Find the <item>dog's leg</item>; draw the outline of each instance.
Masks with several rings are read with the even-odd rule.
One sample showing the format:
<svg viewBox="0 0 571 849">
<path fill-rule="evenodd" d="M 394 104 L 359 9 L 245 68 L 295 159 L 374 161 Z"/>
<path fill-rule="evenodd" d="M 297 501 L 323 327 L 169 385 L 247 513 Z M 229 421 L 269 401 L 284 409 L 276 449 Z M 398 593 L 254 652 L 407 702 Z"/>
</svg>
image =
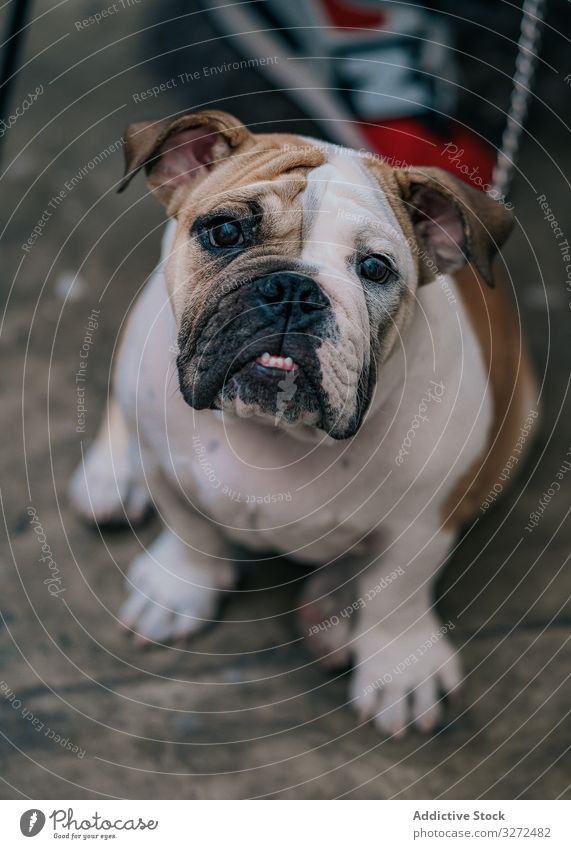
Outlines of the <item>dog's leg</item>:
<svg viewBox="0 0 571 849">
<path fill-rule="evenodd" d="M 155 641 L 164 642 L 189 636 L 213 622 L 223 594 L 235 585 L 236 567 L 231 560 L 231 552 L 216 527 L 188 509 L 185 515 L 184 539 L 171 529 L 167 527 L 145 552 L 137 557 L 127 572 L 128 597 L 121 609 L 119 616 L 123 623 L 132 630 L 140 641 Z"/>
<path fill-rule="evenodd" d="M 373 718 L 376 726 L 384 733 L 400 736 L 411 723 L 424 732 L 432 730 L 438 725 L 441 715 L 441 693 L 450 693 L 458 687 L 461 677 L 458 653 L 446 635 L 454 626 L 440 621 L 433 604 L 432 585 L 452 543 L 453 533 L 439 529 L 437 522 L 424 522 L 419 517 L 408 526 L 383 527 L 384 552 L 363 569 L 358 579 L 360 607 L 352 640 L 352 650 L 355 661 L 350 687 L 351 700 L 361 719 Z"/>
<path fill-rule="evenodd" d="M 69 492 L 72 505 L 76 512 L 88 521 L 101 525 L 112 524 L 137 524 L 143 519 L 148 509 L 150 501 L 138 459 L 137 448 L 125 417 L 116 398 L 111 397 L 97 436 L 73 474 L 70 484 Z"/>
</svg>

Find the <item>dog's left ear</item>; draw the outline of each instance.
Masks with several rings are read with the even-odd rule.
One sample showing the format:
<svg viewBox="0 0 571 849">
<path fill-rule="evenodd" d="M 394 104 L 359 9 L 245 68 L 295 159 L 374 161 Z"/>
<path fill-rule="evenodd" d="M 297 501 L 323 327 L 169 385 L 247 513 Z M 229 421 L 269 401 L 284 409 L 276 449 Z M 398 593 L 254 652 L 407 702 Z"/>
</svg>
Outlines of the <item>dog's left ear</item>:
<svg viewBox="0 0 571 849">
<path fill-rule="evenodd" d="M 513 217 L 504 205 L 439 168 L 426 168 L 396 169 L 395 173 L 406 212 L 411 221 L 417 242 L 431 257 L 441 274 L 458 270 L 471 262 L 479 271 L 488 285 L 493 287 L 492 262 L 498 250 L 508 237 L 513 225 Z M 433 275 L 422 271 L 426 265 L 420 262 L 421 275 L 420 283 L 427 282 Z"/>
<path fill-rule="evenodd" d="M 149 186 L 160 201 L 167 206 L 176 190 L 182 185 L 189 187 L 210 170 L 240 148 L 244 143 L 254 137 L 238 119 L 228 113 L 216 110 L 208 110 L 182 116 L 174 120 L 134 123 L 127 127 L 125 149 L 125 174 L 118 188 L 119 193 L 123 191 L 140 169 L 145 168 Z"/>
</svg>

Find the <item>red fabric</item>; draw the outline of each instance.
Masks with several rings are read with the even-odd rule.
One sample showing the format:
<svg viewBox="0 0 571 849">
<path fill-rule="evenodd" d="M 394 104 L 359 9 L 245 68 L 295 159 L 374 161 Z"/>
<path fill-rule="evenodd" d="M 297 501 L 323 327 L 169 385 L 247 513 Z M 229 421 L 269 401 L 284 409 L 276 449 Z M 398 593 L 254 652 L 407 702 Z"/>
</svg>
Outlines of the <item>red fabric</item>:
<svg viewBox="0 0 571 849">
<path fill-rule="evenodd" d="M 343 29 L 349 29 L 357 27 L 377 27 L 382 26 L 385 22 L 385 16 L 382 11 L 374 10 L 369 7 L 358 8 L 355 4 L 354 0 L 321 0 L 322 4 L 326 13 L 335 27 Z"/>
<path fill-rule="evenodd" d="M 414 118 L 401 118 L 374 125 L 362 123 L 360 127 L 362 134 L 373 151 L 385 157 L 394 165 L 429 165 L 443 168 L 476 188 L 490 184 L 495 160 L 494 151 L 463 127 L 454 127 L 445 139 L 431 132 L 422 121 Z M 324 10 L 335 27 L 346 30 L 357 27 L 364 28 L 380 28 L 386 23 L 386 16 L 382 11 L 359 5 L 357 0 L 320 0 Z"/>
<path fill-rule="evenodd" d="M 494 152 L 464 127 L 454 127 L 448 136 L 444 139 L 428 130 L 422 121 L 412 118 L 404 118 L 384 122 L 378 125 L 362 124 L 360 128 L 371 149 L 385 157 L 397 167 L 407 165 L 427 165 L 443 168 L 476 188 L 481 188 L 481 183 L 490 184 L 495 160 Z"/>
</svg>

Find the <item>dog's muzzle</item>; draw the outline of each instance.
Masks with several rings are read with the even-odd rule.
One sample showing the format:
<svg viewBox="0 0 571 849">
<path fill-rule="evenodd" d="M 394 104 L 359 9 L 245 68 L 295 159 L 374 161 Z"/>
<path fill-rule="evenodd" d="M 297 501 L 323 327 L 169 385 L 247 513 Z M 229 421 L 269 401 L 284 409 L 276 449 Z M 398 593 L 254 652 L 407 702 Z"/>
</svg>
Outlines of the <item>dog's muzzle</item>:
<svg viewBox="0 0 571 849">
<path fill-rule="evenodd" d="M 181 391 L 188 404 L 196 409 L 212 408 L 250 410 L 291 424 L 299 420 L 318 422 L 334 414 L 328 410 L 319 353 L 323 344 L 333 344 L 336 332 L 335 316 L 329 298 L 312 277 L 297 271 L 275 270 L 249 280 L 222 296 L 218 302 L 209 305 L 207 314 L 196 330 L 189 335 L 188 324 L 182 323 L 179 335 L 180 352 L 177 361 Z"/>
</svg>

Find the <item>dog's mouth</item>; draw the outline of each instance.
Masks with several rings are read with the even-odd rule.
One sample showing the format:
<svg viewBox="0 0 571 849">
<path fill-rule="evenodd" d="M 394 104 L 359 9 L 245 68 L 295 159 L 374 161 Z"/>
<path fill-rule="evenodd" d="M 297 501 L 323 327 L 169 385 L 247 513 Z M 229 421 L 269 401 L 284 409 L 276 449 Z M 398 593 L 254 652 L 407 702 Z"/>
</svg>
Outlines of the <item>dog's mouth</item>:
<svg viewBox="0 0 571 849">
<path fill-rule="evenodd" d="M 282 377 L 282 372 L 292 373 L 299 370 L 299 364 L 293 360 L 290 356 L 283 357 L 282 355 L 272 355 L 268 352 L 264 352 L 261 356 L 256 357 L 254 361 L 262 370 L 262 374 Z"/>
<path fill-rule="evenodd" d="M 256 376 L 269 381 L 273 379 L 280 381 L 286 379 L 311 378 L 311 382 L 315 384 L 317 378 L 320 382 L 320 375 L 314 373 L 314 364 L 307 351 L 302 351 L 295 343 L 289 347 L 297 349 L 295 354 L 283 352 L 284 346 L 276 344 L 273 349 L 281 348 L 282 353 L 272 353 L 272 348 L 257 355 L 256 348 L 260 350 L 259 346 L 254 343 L 249 350 L 243 350 L 234 356 L 234 361 L 229 364 L 221 386 L 221 390 L 234 379 L 241 379 L 246 375 Z"/>
<path fill-rule="evenodd" d="M 236 414 L 240 417 L 257 417 L 279 426 L 307 425 L 342 439 L 346 428 L 337 426 L 340 404 L 332 405 L 328 388 L 333 381 L 328 370 L 337 368 L 328 346 L 335 347 L 338 332 L 334 311 L 324 305 L 310 311 L 301 296 L 309 285 L 305 280 L 297 281 L 288 299 L 274 304 L 268 291 L 257 280 L 224 297 L 197 325 L 195 314 L 180 322 L 177 364 L 181 393 L 188 404 L 195 409 L 213 409 Z"/>
<path fill-rule="evenodd" d="M 205 369 L 192 373 L 193 380 L 188 379 L 185 364 L 179 362 L 180 389 L 185 400 L 193 409 L 211 409 L 233 414 L 241 418 L 254 418 L 276 427 L 297 428 L 299 432 L 307 433 L 322 430 L 335 439 L 344 439 L 354 434 L 358 428 L 364 411 L 359 409 L 347 425 L 338 426 L 339 411 L 332 408 L 324 388 L 317 347 L 303 339 L 288 334 L 286 338 L 275 339 L 274 351 L 281 349 L 281 353 L 272 353 L 272 347 L 266 344 L 263 349 L 259 340 L 254 340 L 238 353 L 234 352 L 230 362 L 219 354 L 209 362 L 218 364 L 219 368 Z M 365 385 L 360 388 L 359 396 L 365 397 Z"/>
<path fill-rule="evenodd" d="M 311 361 L 300 356 L 295 358 L 288 354 L 276 354 L 266 350 L 261 354 L 250 358 L 245 362 L 237 363 L 237 367 L 228 373 L 219 392 L 213 400 L 212 407 L 236 413 L 241 417 L 257 416 L 266 419 L 276 425 L 293 425 L 301 423 L 316 425 L 321 421 L 323 410 L 323 401 L 320 375 L 313 373 Z"/>
</svg>

